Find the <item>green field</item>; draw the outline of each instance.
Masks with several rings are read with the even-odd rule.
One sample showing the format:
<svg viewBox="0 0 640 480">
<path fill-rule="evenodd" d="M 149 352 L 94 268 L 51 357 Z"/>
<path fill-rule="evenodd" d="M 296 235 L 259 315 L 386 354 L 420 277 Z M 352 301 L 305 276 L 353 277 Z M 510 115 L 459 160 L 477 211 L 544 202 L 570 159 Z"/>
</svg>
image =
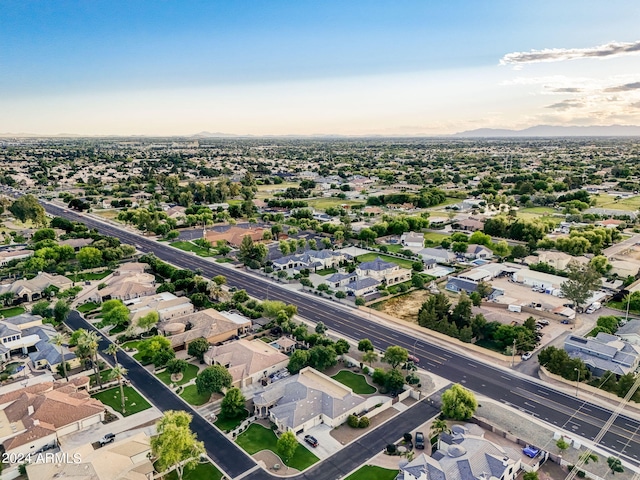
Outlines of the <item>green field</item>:
<svg viewBox="0 0 640 480">
<path fill-rule="evenodd" d="M 432 232 L 428 232 L 424 234 L 425 241 L 429 240 L 435 243 L 440 243 L 443 239 L 451 237 L 450 236 L 450 235 L 442 233 Z"/>
<path fill-rule="evenodd" d="M 603 194 L 593 196 L 596 200 L 596 208 L 604 208 L 621 210 L 632 211 L 638 210 L 640 207 L 640 196 L 636 196 L 617 200 L 614 196 Z"/>
<path fill-rule="evenodd" d="M 360 263 L 365 262 L 373 261 L 378 257 L 385 261 L 395 263 L 401 267 L 411 269 L 413 263 L 411 260 L 398 258 L 382 254 L 374 253 L 370 253 L 358 256 L 357 259 Z"/>
<path fill-rule="evenodd" d="M 356 205 L 364 205 L 364 202 L 351 200 L 342 199 L 335 197 L 327 197 L 325 198 L 317 198 L 306 200 L 309 206 L 314 209 L 323 211 L 331 207 L 339 207 L 342 205 L 347 205 L 351 206 Z"/>
<path fill-rule="evenodd" d="M 238 445 L 251 455 L 263 450 L 270 450 L 277 454 L 277 437 L 273 431 L 258 424 L 251 424 L 248 429 L 237 437 L 236 441 Z M 287 465 L 300 471 L 304 470 L 315 463 L 319 461 L 318 457 L 304 447 L 299 445 L 293 456 L 287 464 Z"/>
<path fill-rule="evenodd" d="M 398 474 L 398 470 L 391 470 L 376 466 L 365 465 L 344 479 L 347 480 L 394 480 Z"/>
<path fill-rule="evenodd" d="M 205 404 L 210 400 L 211 396 L 210 394 L 206 394 L 202 395 L 198 393 L 196 385 L 192 384 L 193 385 L 186 386 L 180 396 L 191 405 L 195 406 L 199 406 Z"/>
<path fill-rule="evenodd" d="M 429 207 L 430 211 L 432 209 L 439 209 L 443 207 L 445 207 L 449 205 L 453 205 L 462 202 L 462 199 L 458 198 L 450 197 L 446 197 L 445 201 L 444 202 L 432 207 Z"/>
<path fill-rule="evenodd" d="M 23 314 L 25 312 L 25 308 L 21 307 L 9 307 L 11 308 L 7 308 L 0 310 L 0 316 L 3 318 L 7 318 L 12 317 Z"/>
<path fill-rule="evenodd" d="M 82 273 L 72 274 L 74 281 L 82 281 L 101 280 L 112 273 L 111 269 L 106 271 L 95 273 Z"/>
<path fill-rule="evenodd" d="M 120 388 L 116 387 L 93 395 L 91 396 L 101 401 L 102 403 L 111 407 L 116 411 L 126 416 L 141 412 L 151 407 L 151 406 L 136 390 L 128 386 L 124 386 L 125 404 L 125 412 L 121 412 L 121 405 Z"/>
<path fill-rule="evenodd" d="M 178 385 L 182 385 L 188 382 L 196 377 L 199 370 L 198 366 L 191 364 L 189 365 L 183 374 L 183 378 L 179 381 L 174 383 Z M 167 385 L 173 383 L 171 380 L 171 375 L 166 369 L 164 372 L 156 374 L 156 375 L 161 381 Z"/>
<path fill-rule="evenodd" d="M 315 274 L 323 276 L 329 275 L 333 274 L 337 272 L 337 270 L 333 268 L 329 268 L 325 269 L 320 269 L 314 272 Z"/>
<path fill-rule="evenodd" d="M 360 374 L 356 374 L 347 370 L 342 370 L 332 377 L 332 378 L 352 389 L 355 394 L 370 394 L 375 393 L 377 389 L 368 383 L 365 376 Z"/>
<path fill-rule="evenodd" d="M 220 416 L 214 423 L 220 430 L 225 431 L 230 431 L 234 429 L 240 425 L 244 419 L 248 418 L 249 412 L 245 410 L 243 415 L 235 418 L 228 418 Z"/>
<path fill-rule="evenodd" d="M 517 212 L 520 213 L 529 213 L 541 215 L 547 215 L 552 214 L 557 212 L 557 210 L 553 208 L 549 207 L 532 207 L 528 208 L 522 208 Z"/>
<path fill-rule="evenodd" d="M 194 244 L 194 243 L 187 241 L 178 241 L 170 243 L 170 246 L 183 250 L 183 251 L 192 252 L 199 256 L 204 257 L 212 257 L 216 255 L 217 251 L 213 248 L 208 252 L 207 250 Z"/>
<path fill-rule="evenodd" d="M 212 464 L 208 462 L 199 464 L 193 470 L 185 470 L 183 477 L 183 480 L 222 480 L 223 474 Z M 177 480 L 178 476 L 176 472 L 172 471 L 164 477 L 168 480 Z"/>
<path fill-rule="evenodd" d="M 139 344 L 141 343 L 141 340 L 133 340 L 135 341 L 131 341 L 124 343 L 121 347 L 126 350 L 127 348 L 132 349 L 137 349 Z"/>
<path fill-rule="evenodd" d="M 84 313 L 86 313 L 96 309 L 100 307 L 100 304 L 95 303 L 93 302 L 89 302 L 79 306 L 76 308 L 79 312 Z"/>
</svg>

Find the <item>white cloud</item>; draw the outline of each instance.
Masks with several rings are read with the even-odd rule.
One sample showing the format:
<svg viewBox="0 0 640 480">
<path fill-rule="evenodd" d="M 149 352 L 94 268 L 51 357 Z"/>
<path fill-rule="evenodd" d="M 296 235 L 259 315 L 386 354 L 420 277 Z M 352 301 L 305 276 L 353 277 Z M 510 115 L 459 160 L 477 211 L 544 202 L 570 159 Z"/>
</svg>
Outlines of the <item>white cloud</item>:
<svg viewBox="0 0 640 480">
<path fill-rule="evenodd" d="M 559 48 L 536 50 L 535 49 L 528 52 L 515 52 L 504 55 L 498 64 L 503 65 L 517 65 L 529 63 L 554 62 L 586 58 L 604 58 L 623 55 L 636 54 L 640 52 L 640 41 L 634 42 L 611 42 L 607 44 L 586 48 L 575 48 L 571 49 Z"/>
</svg>

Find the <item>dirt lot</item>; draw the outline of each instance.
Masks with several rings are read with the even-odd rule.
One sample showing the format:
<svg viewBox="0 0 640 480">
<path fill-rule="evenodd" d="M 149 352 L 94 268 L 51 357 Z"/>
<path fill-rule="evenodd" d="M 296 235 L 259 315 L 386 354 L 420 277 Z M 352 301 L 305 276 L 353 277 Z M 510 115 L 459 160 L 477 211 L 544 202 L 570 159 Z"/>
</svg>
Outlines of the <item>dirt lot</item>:
<svg viewBox="0 0 640 480">
<path fill-rule="evenodd" d="M 377 310 L 400 319 L 413 323 L 417 323 L 417 314 L 423 303 L 427 300 L 430 294 L 427 290 L 415 290 L 413 292 L 390 299 L 381 304 L 374 307 Z"/>
<path fill-rule="evenodd" d="M 491 284 L 496 288 L 500 288 L 505 292 L 503 296 L 497 298 L 498 303 L 505 303 L 521 305 L 527 305 L 532 302 L 540 303 L 543 309 L 551 310 L 568 302 L 565 298 L 555 297 L 549 294 L 535 292 L 528 286 L 521 284 L 509 282 L 507 278 L 492 279 Z"/>
</svg>

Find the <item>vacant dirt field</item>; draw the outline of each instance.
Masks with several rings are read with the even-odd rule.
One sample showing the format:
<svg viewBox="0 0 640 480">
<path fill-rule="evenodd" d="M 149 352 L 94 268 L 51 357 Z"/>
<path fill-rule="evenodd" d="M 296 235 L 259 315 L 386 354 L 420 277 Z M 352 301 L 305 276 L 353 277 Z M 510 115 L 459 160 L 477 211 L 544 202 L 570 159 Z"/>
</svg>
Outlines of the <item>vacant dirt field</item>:
<svg viewBox="0 0 640 480">
<path fill-rule="evenodd" d="M 416 290 L 411 293 L 393 298 L 388 300 L 383 303 L 376 305 L 375 309 L 384 313 L 409 322 L 417 323 L 417 314 L 423 303 L 427 300 L 430 294 L 427 290 Z"/>
</svg>

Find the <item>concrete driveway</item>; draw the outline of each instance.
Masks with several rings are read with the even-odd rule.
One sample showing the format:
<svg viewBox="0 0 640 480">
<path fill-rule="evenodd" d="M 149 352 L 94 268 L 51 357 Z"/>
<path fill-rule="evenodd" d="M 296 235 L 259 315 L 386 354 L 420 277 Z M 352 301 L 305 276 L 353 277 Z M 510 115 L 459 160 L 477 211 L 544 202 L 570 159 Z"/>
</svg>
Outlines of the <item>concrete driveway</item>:
<svg viewBox="0 0 640 480">
<path fill-rule="evenodd" d="M 303 445 L 312 452 L 319 458 L 322 460 L 331 456 L 343 448 L 343 446 L 329 434 L 333 428 L 328 425 L 322 424 L 308 430 L 297 437 L 301 444 Z M 306 443 L 304 439 L 305 435 L 310 435 L 314 437 L 318 440 L 319 445 L 315 448 Z"/>
</svg>

